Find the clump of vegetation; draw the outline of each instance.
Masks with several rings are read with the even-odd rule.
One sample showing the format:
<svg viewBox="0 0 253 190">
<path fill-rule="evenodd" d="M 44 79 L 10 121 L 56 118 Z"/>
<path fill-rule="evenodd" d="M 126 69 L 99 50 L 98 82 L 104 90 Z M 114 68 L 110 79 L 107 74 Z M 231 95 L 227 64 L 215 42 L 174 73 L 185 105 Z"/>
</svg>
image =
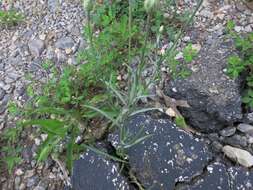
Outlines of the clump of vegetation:
<svg viewBox="0 0 253 190">
<path fill-rule="evenodd" d="M 0 25 L 7 26 L 12 26 L 16 25 L 24 20 L 24 16 L 23 14 L 18 12 L 15 10 L 7 10 L 9 11 L 4 10 L 0 10 Z"/>
<path fill-rule="evenodd" d="M 32 129 L 36 129 L 34 136 L 38 137 L 42 134 L 46 134 L 46 138 L 41 145 L 37 153 L 37 159 L 38 163 L 47 159 L 49 155 L 65 160 L 68 169 L 71 173 L 73 161 L 87 148 L 116 160 L 120 160 L 124 159 L 124 150 L 136 144 L 149 137 L 140 135 L 141 133 L 133 137 L 129 135 L 123 126 L 123 121 L 127 118 L 133 115 L 156 109 L 155 107 L 143 105 L 140 100 L 149 97 L 147 87 L 148 85 L 142 77 L 142 73 L 148 63 L 150 63 L 149 55 L 154 55 L 157 68 L 152 76 L 158 76 L 161 64 L 169 57 L 174 61 L 176 43 L 183 32 L 179 32 L 173 46 L 159 58 L 158 52 L 160 41 L 165 31 L 160 28 L 163 21 L 165 25 L 165 20 L 158 18 L 157 14 L 162 15 L 157 7 L 159 4 L 157 0 L 153 0 L 149 2 L 145 0 L 145 7 L 142 0 L 132 1 L 104 1 L 102 4 L 84 0 L 84 7 L 86 10 L 88 23 L 84 28 L 84 35 L 88 42 L 89 46 L 85 49 L 80 51 L 78 57 L 79 66 L 67 66 L 62 73 L 55 67 L 48 63 L 45 63 L 44 68 L 53 73 L 49 77 L 47 83 L 43 84 L 32 81 L 27 90 L 30 98 L 24 109 L 20 110 L 14 106 L 10 106 L 10 110 L 17 116 L 22 118 L 14 133 L 17 140 L 21 130 L 29 130 L 28 126 L 33 126 Z M 95 148 L 95 142 L 102 139 L 107 132 L 118 129 L 120 132 L 120 147 L 117 151 L 121 157 L 114 157 Z M 184 52 L 186 62 L 190 62 L 196 53 L 189 44 Z M 118 80 L 121 71 L 127 72 L 127 78 Z M 176 73 L 181 65 L 177 62 L 172 71 Z M 94 133 L 98 130 L 102 131 L 99 136 Z M 196 10 L 190 18 L 192 19 L 196 12 Z M 178 122 L 182 124 L 182 118 Z M 125 83 L 122 88 L 121 82 Z M 15 163 L 20 160 L 14 159 Z M 10 133 L 8 128 L 6 134 Z"/>
<path fill-rule="evenodd" d="M 228 58 L 228 65 L 227 72 L 229 76 L 235 79 L 243 73 L 247 74 L 246 75 L 246 83 L 244 92 L 242 100 L 248 107 L 253 108 L 253 32 L 249 33 L 250 34 L 241 35 L 235 32 L 234 30 L 235 24 L 232 20 L 227 23 L 227 28 L 229 35 L 234 41 L 235 46 L 239 53 L 238 55 L 233 55 Z"/>
</svg>

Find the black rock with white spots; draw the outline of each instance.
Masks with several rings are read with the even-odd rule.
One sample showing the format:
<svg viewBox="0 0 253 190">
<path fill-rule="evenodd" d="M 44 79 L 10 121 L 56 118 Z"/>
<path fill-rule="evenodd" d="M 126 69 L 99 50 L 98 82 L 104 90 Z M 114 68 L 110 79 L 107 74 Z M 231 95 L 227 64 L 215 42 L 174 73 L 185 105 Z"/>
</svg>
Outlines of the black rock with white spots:
<svg viewBox="0 0 253 190">
<path fill-rule="evenodd" d="M 208 166 L 207 166 L 205 174 L 203 171 L 203 177 L 198 178 L 194 184 L 190 184 L 185 186 L 184 188 L 180 188 L 180 190 L 230 190 L 230 186 L 229 177 L 228 173 L 226 172 L 226 168 L 223 164 L 217 163 L 215 163 Z"/>
<path fill-rule="evenodd" d="M 127 151 L 129 158 L 129 163 L 132 170 L 145 188 L 154 190 L 173 189 L 176 183 L 182 181 L 190 181 L 195 175 L 199 175 L 211 159 L 211 155 L 204 144 L 201 140 L 193 137 L 176 126 L 168 120 L 159 120 L 153 119 L 148 116 L 137 116 L 130 119 L 126 126 L 129 134 L 136 135 L 143 129 L 144 135 L 152 134 L 153 135 L 142 142 L 131 147 Z M 118 135 L 115 134 L 108 137 L 114 146 L 118 146 Z"/>
<path fill-rule="evenodd" d="M 206 167 L 206 170 L 200 177 L 190 184 L 184 186 L 180 186 L 182 187 L 176 189 L 185 190 L 252 190 L 253 188 L 253 173 L 244 168 L 230 167 L 226 167 L 224 164 L 216 162 Z"/>
<path fill-rule="evenodd" d="M 73 172 L 72 179 L 72 186 L 73 190 L 130 190 L 127 180 L 119 172 L 120 169 L 118 163 L 111 161 L 103 156 L 88 150 L 82 157 L 82 158 L 74 162 Z"/>
<path fill-rule="evenodd" d="M 228 57 L 235 54 L 232 41 L 226 39 L 224 36 L 216 38 L 212 44 L 207 44 L 201 48 L 199 54 L 191 68 L 192 72 L 190 76 L 184 79 L 171 80 L 166 86 L 165 90 L 168 95 L 176 99 L 181 99 L 186 100 L 190 106 L 189 108 L 180 108 L 181 112 L 191 126 L 195 127 L 204 132 L 211 132 L 221 130 L 225 125 L 229 125 L 242 119 L 241 99 L 240 90 L 240 80 L 233 80 L 224 72 L 227 67 L 227 61 Z"/>
<path fill-rule="evenodd" d="M 228 171 L 230 178 L 231 186 L 232 188 L 230 189 L 241 190 L 252 190 L 253 188 L 253 173 L 252 169 L 250 170 L 245 169 L 247 168 L 239 167 L 231 167 L 226 170 Z"/>
</svg>

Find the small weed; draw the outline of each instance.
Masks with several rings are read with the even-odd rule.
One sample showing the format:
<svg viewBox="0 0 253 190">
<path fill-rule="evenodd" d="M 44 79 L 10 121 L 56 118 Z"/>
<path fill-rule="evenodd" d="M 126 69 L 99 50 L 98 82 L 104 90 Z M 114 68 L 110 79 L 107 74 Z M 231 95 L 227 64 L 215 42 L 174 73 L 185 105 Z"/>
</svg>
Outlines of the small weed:
<svg viewBox="0 0 253 190">
<path fill-rule="evenodd" d="M 233 55 L 228 58 L 228 64 L 227 73 L 230 77 L 235 79 L 236 78 L 240 76 L 243 72 L 247 73 L 246 80 L 246 84 L 244 94 L 242 100 L 247 106 L 253 108 L 253 55 L 253 33 L 250 33 L 245 35 L 241 35 L 235 32 L 234 30 L 235 24 L 232 20 L 227 23 L 227 30 L 229 35 L 234 41 L 235 46 L 238 51 L 239 51 L 239 55 Z"/>
<path fill-rule="evenodd" d="M 16 25 L 24 20 L 24 16 L 23 14 L 18 12 L 14 10 L 10 10 L 6 11 L 4 10 L 0 10 L 0 25 L 7 26 L 12 26 Z"/>
<path fill-rule="evenodd" d="M 162 26 L 166 21 L 157 7 L 159 3 L 152 5 L 149 4 L 144 8 L 142 0 L 132 1 L 105 1 L 102 3 L 95 3 L 85 0 L 84 5 L 86 10 L 88 22 L 83 31 L 85 37 L 88 41 L 88 47 L 84 50 L 80 51 L 78 57 L 79 66 L 68 66 L 61 73 L 50 63 L 46 62 L 43 66 L 43 68 L 52 72 L 47 83 L 36 85 L 35 80 L 28 86 L 27 91 L 30 98 L 24 109 L 21 111 L 17 108 L 12 107 L 11 112 L 23 119 L 20 123 L 21 128 L 25 130 L 27 127 L 32 126 L 36 127 L 36 136 L 43 134 L 47 134 L 46 140 L 41 144 L 37 153 L 37 161 L 41 162 L 47 159 L 51 155 L 65 159 L 67 167 L 71 173 L 73 160 L 77 159 L 80 153 L 88 148 L 100 154 L 107 155 L 107 153 L 97 150 L 93 144 L 98 140 L 92 133 L 92 128 L 102 128 L 102 126 L 106 126 L 107 131 L 116 130 L 120 130 L 120 145 L 117 151 L 121 156 L 119 159 L 125 158 L 125 149 L 126 149 L 150 137 L 143 134 L 142 130 L 135 136 L 129 135 L 128 131 L 123 124 L 124 120 L 134 115 L 157 109 L 153 107 L 146 107 L 140 101 L 143 97 L 148 98 L 147 85 L 141 74 L 146 66 L 150 61 L 148 55 L 152 55 L 156 50 L 162 37 Z M 164 60 L 168 61 L 171 67 L 173 76 L 178 77 L 184 77 L 189 75 L 183 64 L 174 59 L 177 52 L 175 49 L 177 42 L 182 34 L 182 32 L 176 35 L 173 47 L 160 58 L 156 54 L 157 60 L 155 63 L 157 67 L 155 75 L 159 73 L 161 64 Z M 195 52 L 189 44 L 184 51 L 185 62 L 189 62 L 195 57 Z M 117 78 L 121 70 L 127 71 L 127 77 L 123 88 Z M 6 137 L 13 139 L 16 134 L 9 129 L 10 133 L 6 133 Z M 193 14 L 187 22 L 189 24 L 196 13 L 196 9 Z M 178 122 L 183 125 L 182 118 Z M 155 35 L 155 40 L 151 37 Z M 159 1 L 153 0 L 154 3 Z M 19 138 L 15 137 L 15 141 Z"/>
<path fill-rule="evenodd" d="M 22 158 L 19 155 L 19 154 L 21 150 L 21 148 L 17 148 L 13 149 L 13 146 L 5 146 L 1 148 L 1 152 L 3 152 L 5 156 L 0 160 L 3 162 L 7 165 L 7 167 L 9 174 L 11 174 L 13 170 L 14 167 L 22 162 Z"/>
</svg>

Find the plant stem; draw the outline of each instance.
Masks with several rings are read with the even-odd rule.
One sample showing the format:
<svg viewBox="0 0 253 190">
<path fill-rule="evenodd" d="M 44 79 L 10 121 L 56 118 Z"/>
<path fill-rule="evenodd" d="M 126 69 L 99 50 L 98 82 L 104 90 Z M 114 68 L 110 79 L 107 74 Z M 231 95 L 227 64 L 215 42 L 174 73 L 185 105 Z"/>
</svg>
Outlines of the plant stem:
<svg viewBox="0 0 253 190">
<path fill-rule="evenodd" d="M 88 28 L 89 41 L 91 46 L 91 48 L 95 56 L 95 51 L 93 41 L 92 29 L 91 24 L 91 17 L 89 9 L 87 13 Z"/>
<path fill-rule="evenodd" d="M 204 0 L 200 0 L 197 6 L 191 16 L 180 31 L 179 32 L 174 43 L 173 44 L 165 53 L 164 55 L 160 57 L 159 61 L 157 63 L 157 68 L 158 68 L 155 72 L 154 76 L 156 76 L 153 78 L 157 78 L 159 73 L 158 71 L 163 61 L 170 55 L 171 51 L 173 51 L 176 47 L 179 41 L 184 33 L 183 31 L 186 29 L 193 20 L 197 12 L 200 8 Z"/>
<path fill-rule="evenodd" d="M 141 72 L 144 66 L 145 61 L 144 63 L 145 53 L 147 48 L 146 45 L 147 47 L 147 42 L 149 34 L 150 22 L 150 14 L 148 14 L 145 26 L 145 30 L 144 31 L 145 35 L 144 40 L 144 45 L 142 49 L 141 59 L 140 60 L 140 64 L 138 68 L 137 74 L 137 78 L 140 79 L 141 77 Z"/>
<path fill-rule="evenodd" d="M 128 26 L 129 34 L 128 49 L 128 63 L 130 66 L 131 62 L 130 64 L 131 60 L 131 39 L 132 41 L 131 37 L 132 27 L 131 29 L 132 21 L 132 5 L 131 0 L 129 0 L 129 11 Z"/>
</svg>

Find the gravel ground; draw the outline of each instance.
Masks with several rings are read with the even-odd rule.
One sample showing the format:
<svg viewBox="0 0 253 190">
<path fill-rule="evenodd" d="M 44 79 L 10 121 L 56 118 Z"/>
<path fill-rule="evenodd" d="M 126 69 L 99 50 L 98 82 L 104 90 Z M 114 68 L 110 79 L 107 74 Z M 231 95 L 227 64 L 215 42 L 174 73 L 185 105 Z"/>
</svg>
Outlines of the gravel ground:
<svg viewBox="0 0 253 190">
<path fill-rule="evenodd" d="M 82 38 L 81 32 L 82 27 L 85 23 L 85 19 L 81 4 L 79 0 L 18 0 L 13 2 L 13 7 L 24 13 L 26 17 L 25 22 L 16 27 L 8 28 L 0 28 L 0 130 L 0 136 L 4 128 L 13 126 L 14 122 L 8 118 L 8 114 L 6 109 L 8 101 L 13 100 L 22 105 L 27 99 L 25 92 L 27 82 L 25 78 L 27 73 L 31 73 L 35 79 L 42 81 L 46 79 L 46 73 L 42 66 L 43 60 L 48 59 L 52 60 L 57 66 L 61 67 L 66 64 L 75 64 L 75 57 L 77 50 L 85 46 L 85 42 Z M 24 132 L 20 143 L 24 149 L 22 152 L 23 162 L 15 168 L 13 175 L 8 175 L 6 171 L 0 171 L 0 189 L 9 190 L 22 190 L 26 189 L 43 190 L 47 189 L 52 190 L 56 190 L 63 189 L 63 183 L 66 179 L 63 174 L 57 162 L 49 159 L 45 164 L 36 166 L 36 161 L 32 159 L 37 147 L 40 143 L 43 137 L 32 137 L 29 132 Z M 211 43 L 215 36 L 224 34 L 226 21 L 230 19 L 235 20 L 237 24 L 236 29 L 239 32 L 251 32 L 253 28 L 253 18 L 252 11 L 239 1 L 232 2 L 217 0 L 204 1 L 201 11 L 197 15 L 196 21 L 193 26 L 182 39 L 182 45 L 189 42 L 196 43 L 200 49 L 204 43 Z M 197 4 L 189 0 L 180 1 L 182 9 Z"/>
<path fill-rule="evenodd" d="M 59 68 L 66 64 L 75 64 L 74 59 L 77 49 L 85 45 L 81 33 L 82 28 L 84 24 L 84 14 L 80 1 L 74 0 L 57 1 L 53 0 L 44 1 L 24 0 L 14 1 L 13 6 L 25 14 L 25 22 L 13 28 L 1 28 L 0 31 L 0 113 L 0 136 L 4 128 L 13 126 L 14 122 L 8 119 L 8 114 L 6 109 L 8 101 L 13 100 L 21 105 L 28 99 L 25 93 L 25 89 L 28 82 L 25 77 L 28 73 L 33 75 L 36 80 L 45 81 L 47 75 L 45 71 L 42 67 L 43 61 L 46 59 L 52 60 Z M 43 137 L 32 137 L 28 130 L 22 136 L 20 143 L 24 149 L 22 152 L 23 160 L 22 164 L 15 168 L 13 176 L 7 175 L 7 171 L 1 171 L 0 184 L 0 189 L 10 190 L 15 189 L 19 190 L 26 189 L 44 190 L 47 189 L 62 189 L 64 178 L 59 166 L 56 162 L 49 160 L 44 165 L 36 166 L 36 161 L 31 159 L 35 152 Z"/>
</svg>

